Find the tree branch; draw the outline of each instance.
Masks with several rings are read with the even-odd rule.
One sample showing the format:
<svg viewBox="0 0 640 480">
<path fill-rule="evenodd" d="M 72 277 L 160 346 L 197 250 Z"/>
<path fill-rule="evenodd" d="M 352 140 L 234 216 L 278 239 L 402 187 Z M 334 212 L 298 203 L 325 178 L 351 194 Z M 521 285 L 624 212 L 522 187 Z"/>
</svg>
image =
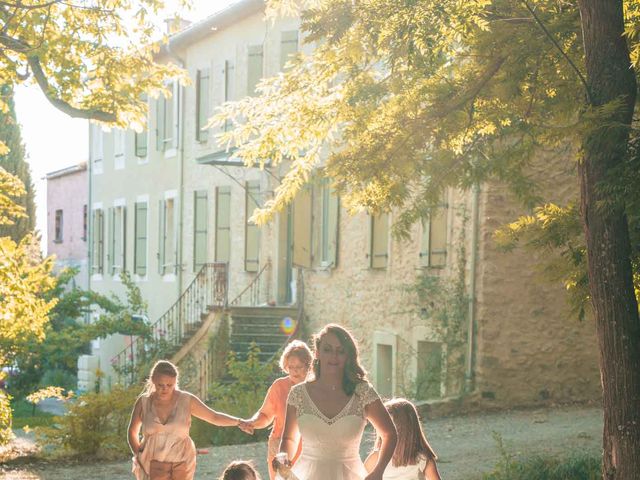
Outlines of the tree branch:
<svg viewBox="0 0 640 480">
<path fill-rule="evenodd" d="M 0 0 L 0 5 L 12 8 L 27 10 L 34 10 L 43 8 L 47 8 L 56 4 L 64 2 L 62 0 L 52 0 L 48 2 L 42 4 L 34 5 L 27 5 L 20 3 L 12 3 Z"/>
</svg>

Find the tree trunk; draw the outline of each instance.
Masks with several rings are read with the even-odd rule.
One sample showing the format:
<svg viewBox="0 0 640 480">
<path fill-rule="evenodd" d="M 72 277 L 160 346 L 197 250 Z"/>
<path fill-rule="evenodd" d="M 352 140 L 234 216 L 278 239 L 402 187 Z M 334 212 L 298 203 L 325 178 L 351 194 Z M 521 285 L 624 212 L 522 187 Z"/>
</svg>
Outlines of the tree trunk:
<svg viewBox="0 0 640 480">
<path fill-rule="evenodd" d="M 640 322 L 633 284 L 630 256 L 631 251 L 627 219 L 621 202 L 612 205 L 606 189 L 601 188 L 603 183 L 610 180 L 612 170 L 620 166 L 625 159 L 636 94 L 636 82 L 623 32 L 623 0 L 579 0 L 586 59 L 586 70 L 590 105 L 598 107 L 614 100 L 622 101 L 620 107 L 607 118 L 597 118 L 601 128 L 592 128 L 583 135 L 582 143 L 584 156 L 579 167 L 581 182 L 581 207 L 587 246 L 589 283 L 598 339 L 604 415 L 603 451 L 603 479 L 640 480 Z M 620 127 L 612 127 L 613 121 Z M 607 206 L 601 205 L 609 199 Z"/>
</svg>

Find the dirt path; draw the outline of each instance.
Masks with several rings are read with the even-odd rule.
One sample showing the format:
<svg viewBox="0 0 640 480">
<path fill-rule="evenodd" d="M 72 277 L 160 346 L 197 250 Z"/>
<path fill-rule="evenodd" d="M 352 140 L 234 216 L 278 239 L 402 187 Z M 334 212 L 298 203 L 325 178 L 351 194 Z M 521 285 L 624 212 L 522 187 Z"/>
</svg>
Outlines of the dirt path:
<svg viewBox="0 0 640 480">
<path fill-rule="evenodd" d="M 600 408 L 570 407 L 519 411 L 446 418 L 429 421 L 426 426 L 427 437 L 440 457 L 439 465 L 443 480 L 468 480 L 483 471 L 491 470 L 500 458 L 493 435 L 493 431 L 501 436 L 508 451 L 516 455 L 535 453 L 566 453 L 575 451 L 599 453 L 601 448 L 602 414 Z M 8 480 L 73 480 L 78 479 L 132 480 L 129 462 L 105 463 L 76 465 L 36 464 L 17 464 L 13 462 L 9 465 L 0 465 L 0 478 Z M 268 479 L 263 459 L 267 450 L 265 444 L 251 444 L 247 445 L 211 448 L 210 453 L 198 456 L 197 480 L 216 480 L 226 464 L 233 459 L 254 459 L 264 478 Z M 367 432 L 361 451 L 364 456 L 372 444 L 371 433 Z"/>
</svg>

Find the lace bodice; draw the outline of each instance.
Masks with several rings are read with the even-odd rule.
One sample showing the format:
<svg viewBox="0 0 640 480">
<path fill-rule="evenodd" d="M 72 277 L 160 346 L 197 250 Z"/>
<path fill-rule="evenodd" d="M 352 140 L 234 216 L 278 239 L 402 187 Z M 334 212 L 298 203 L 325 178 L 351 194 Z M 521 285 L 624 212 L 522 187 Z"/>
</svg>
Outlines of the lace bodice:
<svg viewBox="0 0 640 480">
<path fill-rule="evenodd" d="M 296 408 L 299 429 L 302 439 L 302 452 L 292 471 L 299 480 L 361 480 L 367 475 L 358 452 L 366 421 L 365 407 L 380 398 L 368 382 L 362 382 L 356 386 L 355 392 L 340 412 L 332 418 L 325 416 L 317 407 L 310 397 L 305 382 L 292 387 L 287 403 Z"/>
<path fill-rule="evenodd" d="M 320 418 L 330 425 L 344 417 L 350 415 L 365 418 L 365 407 L 380 398 L 377 393 L 368 382 L 361 382 L 356 387 L 354 393 L 343 409 L 335 416 L 331 418 L 326 417 L 317 407 L 311 398 L 306 387 L 306 383 L 302 383 L 294 386 L 291 390 L 286 404 L 296 407 L 297 415 L 299 417 L 305 414 L 310 414 Z"/>
</svg>

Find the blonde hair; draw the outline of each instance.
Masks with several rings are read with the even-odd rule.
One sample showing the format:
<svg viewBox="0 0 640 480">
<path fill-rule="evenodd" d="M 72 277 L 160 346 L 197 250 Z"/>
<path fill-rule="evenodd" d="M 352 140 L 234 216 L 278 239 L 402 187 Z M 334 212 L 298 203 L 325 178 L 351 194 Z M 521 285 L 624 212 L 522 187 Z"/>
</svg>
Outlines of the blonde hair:
<svg viewBox="0 0 640 480">
<path fill-rule="evenodd" d="M 307 344 L 299 340 L 292 340 L 285 348 L 279 360 L 280 369 L 287 374 L 289 373 L 287 364 L 291 356 L 295 356 L 309 369 L 313 360 L 313 356 L 311 351 Z"/>
<path fill-rule="evenodd" d="M 154 364 L 146 381 L 144 390 L 143 391 L 143 395 L 149 395 L 155 391 L 154 379 L 155 379 L 161 375 L 163 375 L 175 378 L 176 383 L 174 388 L 178 389 L 179 375 L 178 369 L 172 362 L 165 360 L 159 360 Z"/>
<path fill-rule="evenodd" d="M 392 459 L 392 465 L 398 467 L 418 464 L 422 460 L 433 461 L 437 460 L 437 456 L 432 448 L 429 444 L 424 433 L 418 413 L 413 403 L 403 398 L 396 398 L 388 401 L 384 404 L 390 415 L 396 427 L 398 438 L 395 450 Z M 381 445 L 381 438 L 378 436 L 375 443 L 375 448 L 379 449 Z"/>
<path fill-rule="evenodd" d="M 251 462 L 240 460 L 231 462 L 225 469 L 219 479 L 220 480 L 261 480 L 260 476 Z"/>
</svg>

